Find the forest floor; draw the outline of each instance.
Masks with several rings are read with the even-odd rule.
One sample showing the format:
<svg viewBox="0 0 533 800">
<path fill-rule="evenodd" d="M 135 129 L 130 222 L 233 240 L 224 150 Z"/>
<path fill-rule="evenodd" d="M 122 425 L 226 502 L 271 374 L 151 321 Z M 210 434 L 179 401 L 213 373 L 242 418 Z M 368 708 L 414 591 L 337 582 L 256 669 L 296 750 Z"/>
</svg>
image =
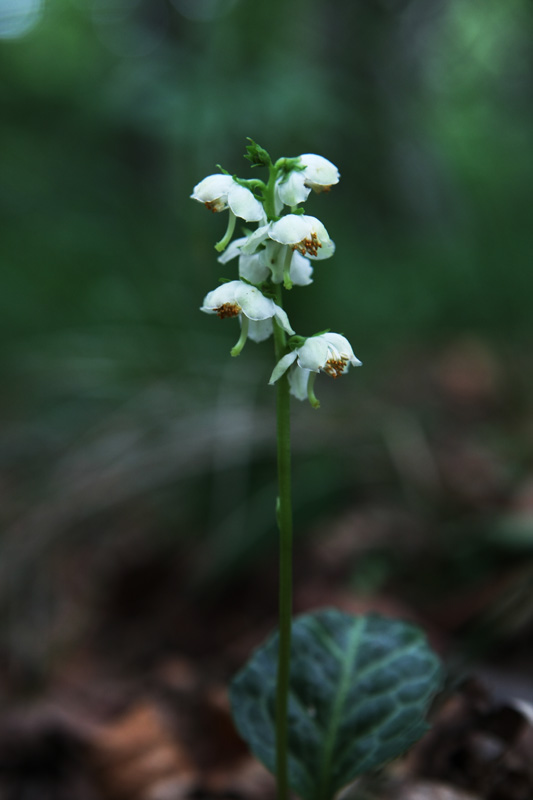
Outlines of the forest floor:
<svg viewBox="0 0 533 800">
<path fill-rule="evenodd" d="M 533 796 L 533 607 L 531 603 L 533 526 L 533 436 L 530 388 L 514 379 L 524 364 L 516 363 L 510 376 L 486 346 L 461 343 L 445 351 L 430 375 L 440 418 L 428 440 L 439 486 L 430 488 L 431 514 L 396 501 L 358 500 L 323 518 L 296 543 L 295 613 L 330 605 L 352 613 L 378 612 L 420 624 L 448 667 L 447 685 L 431 714 L 431 730 L 411 752 L 352 789 L 345 796 L 382 800 L 530 800 Z M 137 548 L 124 550 L 84 606 L 82 632 L 46 651 L 45 663 L 27 665 L 4 644 L 0 688 L 4 708 L 0 720 L 0 800 L 269 800 L 276 796 L 273 778 L 249 753 L 232 726 L 227 691 L 228 681 L 276 625 L 276 560 L 274 555 L 204 596 L 186 588 L 188 574 L 198 555 L 191 541 L 177 549 L 156 547 L 141 536 Z M 415 492 L 431 483 L 426 457 L 411 438 L 405 447 L 396 439 L 392 449 L 404 479 Z M 67 585 L 66 607 L 76 606 L 76 572 L 84 572 L 85 549 L 63 562 L 57 580 Z M 418 385 L 397 389 L 407 407 Z M 416 403 L 426 404 L 424 390 Z"/>
</svg>

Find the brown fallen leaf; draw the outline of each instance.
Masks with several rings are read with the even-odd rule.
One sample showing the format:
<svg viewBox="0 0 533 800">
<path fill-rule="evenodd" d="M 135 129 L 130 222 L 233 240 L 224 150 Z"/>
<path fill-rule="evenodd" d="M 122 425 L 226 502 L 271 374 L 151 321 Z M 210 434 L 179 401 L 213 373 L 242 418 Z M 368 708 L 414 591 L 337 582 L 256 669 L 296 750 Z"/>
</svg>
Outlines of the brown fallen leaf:
<svg viewBox="0 0 533 800">
<path fill-rule="evenodd" d="M 199 775 L 187 747 L 181 743 L 167 722 L 162 712 L 152 701 L 142 700 L 118 719 L 100 727 L 93 739 L 93 755 L 96 773 L 106 797 L 118 800 L 164 800 L 169 797 L 173 800 L 186 796 L 198 783 Z"/>
</svg>

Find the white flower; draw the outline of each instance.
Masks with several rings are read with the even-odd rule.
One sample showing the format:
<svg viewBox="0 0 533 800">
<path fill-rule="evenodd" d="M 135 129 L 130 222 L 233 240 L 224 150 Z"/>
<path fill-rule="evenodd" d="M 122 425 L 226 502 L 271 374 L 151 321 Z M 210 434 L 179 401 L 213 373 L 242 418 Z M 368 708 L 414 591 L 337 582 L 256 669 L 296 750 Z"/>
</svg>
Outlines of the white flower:
<svg viewBox="0 0 533 800">
<path fill-rule="evenodd" d="M 322 371 L 334 378 L 338 377 L 348 371 L 349 366 L 360 366 L 362 362 L 355 357 L 351 345 L 345 337 L 336 333 L 325 333 L 305 339 L 302 345 L 280 359 L 273 371 L 270 380 L 270 384 L 275 383 L 290 367 L 289 378 L 291 393 L 301 400 L 309 399 L 313 406 L 318 407 L 318 402 L 313 393 L 313 381 L 316 374 Z"/>
<path fill-rule="evenodd" d="M 264 296 L 260 290 L 240 280 L 235 280 L 223 284 L 207 294 L 202 305 L 201 310 L 207 313 L 216 314 L 221 318 L 231 317 L 242 314 L 250 320 L 257 321 L 269 319 L 276 317 L 281 325 L 287 333 L 294 334 L 284 310 L 275 304 L 273 300 Z"/>
<path fill-rule="evenodd" d="M 237 183 L 232 176 L 223 174 L 216 174 L 207 177 L 194 187 L 191 198 L 205 204 L 208 209 L 214 212 L 219 212 L 229 207 L 235 216 L 242 218 L 247 221 L 259 221 L 264 219 L 264 212 L 262 204 L 256 199 L 251 190 Z"/>
<path fill-rule="evenodd" d="M 331 186 L 338 183 L 340 176 L 337 167 L 324 157 L 313 154 L 304 154 L 300 156 L 300 163 L 305 169 L 292 171 L 287 177 L 281 177 L 276 183 L 276 194 L 280 201 L 279 209 L 285 204 L 292 207 L 306 200 L 311 190 L 316 192 L 329 191 Z"/>
<path fill-rule="evenodd" d="M 283 279 L 283 274 L 286 258 L 286 248 L 274 241 L 268 240 L 264 249 L 258 250 L 251 254 L 243 253 L 242 248 L 248 241 L 247 236 L 232 241 L 225 251 L 218 258 L 219 262 L 224 264 L 238 256 L 239 260 L 239 276 L 254 284 L 260 284 L 271 276 L 274 283 L 281 283 Z M 313 268 L 308 258 L 304 258 L 299 251 L 294 250 L 291 256 L 289 273 L 291 282 L 296 285 L 309 285 L 312 281 Z"/>
<path fill-rule="evenodd" d="M 268 237 L 282 244 L 289 245 L 302 254 L 319 260 L 327 258 L 333 255 L 335 248 L 324 225 L 315 217 L 304 215 L 288 214 L 272 224 Z"/>
<path fill-rule="evenodd" d="M 331 187 L 339 182 L 340 176 L 338 169 L 331 161 L 321 156 L 314 154 L 304 154 L 300 156 L 301 163 L 305 165 L 305 169 L 303 173 L 305 177 L 305 184 L 316 192 L 328 191 Z"/>
<path fill-rule="evenodd" d="M 335 250 L 335 246 L 323 224 L 316 218 L 311 216 L 294 214 L 288 214 L 276 222 L 272 222 L 258 228 L 248 237 L 247 241 L 241 248 L 242 252 L 246 254 L 254 253 L 262 242 L 268 239 L 288 246 L 313 259 L 321 260 L 331 257 Z"/>
<path fill-rule="evenodd" d="M 224 264 L 238 256 L 239 260 L 239 276 L 254 284 L 259 284 L 266 280 L 270 275 L 270 271 L 267 264 L 264 250 L 259 250 L 250 254 L 242 253 L 241 248 L 248 240 L 246 236 L 232 241 L 224 252 L 218 257 L 218 261 Z"/>
<path fill-rule="evenodd" d="M 238 342 L 232 350 L 232 355 L 238 355 L 242 349 L 247 337 L 255 341 L 261 341 L 267 338 L 273 332 L 272 321 L 274 317 L 279 325 L 289 334 L 294 334 L 285 311 L 271 299 L 264 296 L 260 290 L 239 280 L 235 280 L 221 285 L 206 295 L 200 310 L 210 314 L 217 314 L 221 319 L 239 316 L 242 326 L 241 336 Z"/>
</svg>

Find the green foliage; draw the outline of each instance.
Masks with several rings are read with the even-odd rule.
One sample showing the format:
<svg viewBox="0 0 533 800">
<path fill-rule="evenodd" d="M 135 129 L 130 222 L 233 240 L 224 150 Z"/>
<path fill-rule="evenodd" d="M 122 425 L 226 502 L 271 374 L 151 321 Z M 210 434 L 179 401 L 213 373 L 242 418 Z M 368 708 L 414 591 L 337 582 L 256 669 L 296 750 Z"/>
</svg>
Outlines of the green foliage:
<svg viewBox="0 0 533 800">
<path fill-rule="evenodd" d="M 420 738 L 427 728 L 424 718 L 431 699 L 440 687 L 441 671 L 439 660 L 428 646 L 422 632 L 412 625 L 374 615 L 352 616 L 333 609 L 326 609 L 301 616 L 294 621 L 292 637 L 289 712 L 289 766 L 291 787 L 306 800 L 330 800 L 335 793 L 362 773 L 376 768 L 399 755 Z M 271 771 L 275 771 L 275 693 L 278 638 L 276 633 L 265 645 L 258 649 L 232 683 L 231 699 L 234 718 L 238 729 L 254 753 Z"/>
<path fill-rule="evenodd" d="M 250 141 L 250 145 L 246 146 L 247 155 L 243 156 L 252 163 L 252 166 L 260 166 L 269 167 L 271 164 L 271 159 L 268 152 L 249 137 L 246 138 Z"/>
<path fill-rule="evenodd" d="M 366 365 L 357 380 L 334 388 L 344 416 L 329 428 L 314 418 L 307 446 L 330 465 L 338 463 L 339 441 L 345 448 L 360 486 L 374 487 L 387 473 L 386 458 L 368 463 L 379 448 L 380 420 L 357 446 L 344 432 L 369 428 L 368 411 L 376 418 L 379 403 L 368 403 L 365 426 L 360 424 L 363 392 L 378 392 L 385 359 L 409 354 L 409 342 L 430 344 L 445 334 L 487 334 L 504 341 L 531 337 L 532 161 L 533 7 L 530 0 L 453 0 L 442 2 L 338 0 L 273 0 L 267 5 L 246 1 L 221 4 L 229 13 L 192 19 L 179 10 L 191 4 L 155 0 L 140 3 L 46 0 L 40 22 L 23 37 L 1 41 L 0 205 L 2 284 L 0 299 L 1 452 L 6 474 L 21 481 L 8 495 L 31 507 L 34 489 L 57 507 L 94 510 L 96 497 L 116 506 L 119 483 L 131 493 L 170 493 L 168 486 L 189 485 L 192 470 L 201 483 L 216 486 L 208 504 L 183 491 L 193 513 L 206 521 L 223 575 L 250 553 L 249 520 L 266 519 L 274 491 L 262 476 L 269 466 L 262 408 L 273 401 L 263 347 L 241 354 L 248 369 L 235 371 L 224 362 L 235 331 L 197 313 L 206 285 L 218 277 L 203 209 L 187 199 L 194 184 L 220 160 L 231 175 L 243 167 L 237 143 L 251 135 L 273 153 L 321 152 L 340 167 L 343 180 L 329 197 L 312 198 L 307 213 L 325 215 L 338 252 L 309 290 L 307 309 L 292 292 L 290 314 L 306 336 L 334 319 Z M 76 495 L 76 471 L 62 466 L 68 452 L 81 459 L 89 441 L 110 464 L 123 434 L 125 413 L 139 444 L 123 454 L 124 477 L 80 502 Z M 336 494 L 329 470 L 314 468 L 301 503 L 301 513 L 329 516 Z M 231 431 L 236 396 L 246 382 L 247 394 L 236 429 L 238 446 L 210 444 L 214 396 L 223 428 Z M 175 422 L 192 419 L 189 438 L 179 440 L 183 456 L 171 445 L 154 452 L 153 426 L 168 426 L 171 444 Z M 223 234 L 225 220 L 215 217 L 213 239 Z M 160 410 L 160 397 L 179 397 L 177 403 Z M 234 536 L 234 552 L 227 544 L 227 530 Z M 64 530 L 55 519 L 56 538 Z M 46 482 L 57 470 L 61 480 Z M 94 474 L 106 475 L 105 463 Z"/>
</svg>

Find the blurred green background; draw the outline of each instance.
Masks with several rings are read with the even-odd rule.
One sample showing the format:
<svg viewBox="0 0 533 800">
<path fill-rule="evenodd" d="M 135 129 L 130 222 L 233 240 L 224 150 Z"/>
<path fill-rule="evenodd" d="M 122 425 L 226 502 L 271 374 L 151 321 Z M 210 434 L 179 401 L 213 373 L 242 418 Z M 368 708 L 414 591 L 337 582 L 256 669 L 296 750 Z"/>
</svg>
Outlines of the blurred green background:
<svg viewBox="0 0 533 800">
<path fill-rule="evenodd" d="M 527 0 L 141 0 L 0 0 L 0 189 L 2 289 L 0 293 L 0 494 L 2 501 L 0 584 L 6 603 L 8 650 L 33 659 L 55 623 L 59 595 L 73 573 L 80 580 L 149 547 L 147 540 L 172 549 L 177 537 L 203 543 L 192 583 L 220 579 L 267 547 L 274 492 L 270 347 L 248 344 L 239 360 L 228 358 L 237 326 L 198 313 L 200 302 L 222 274 L 213 249 L 227 222 L 188 199 L 194 185 L 221 164 L 231 172 L 250 177 L 243 153 L 249 135 L 276 157 L 316 151 L 339 166 L 342 182 L 327 196 L 311 197 L 305 209 L 322 220 L 338 246 L 334 259 L 317 264 L 313 287 L 291 293 L 289 314 L 299 334 L 330 328 L 346 334 L 366 366 L 336 384 L 320 378 L 316 389 L 324 404 L 319 414 L 301 404 L 295 410 L 297 520 L 302 528 L 333 506 L 381 492 L 417 504 L 386 456 L 402 437 L 412 443 L 425 428 L 423 398 L 411 388 L 399 414 L 384 386 L 392 370 L 400 386 L 411 362 L 452 340 L 488 341 L 490 352 L 526 354 L 531 343 L 532 249 L 533 7 Z M 72 598 L 59 626 L 63 632 L 77 629 L 84 593 L 77 610 Z M 528 459 L 517 446 L 516 469 Z"/>
</svg>

